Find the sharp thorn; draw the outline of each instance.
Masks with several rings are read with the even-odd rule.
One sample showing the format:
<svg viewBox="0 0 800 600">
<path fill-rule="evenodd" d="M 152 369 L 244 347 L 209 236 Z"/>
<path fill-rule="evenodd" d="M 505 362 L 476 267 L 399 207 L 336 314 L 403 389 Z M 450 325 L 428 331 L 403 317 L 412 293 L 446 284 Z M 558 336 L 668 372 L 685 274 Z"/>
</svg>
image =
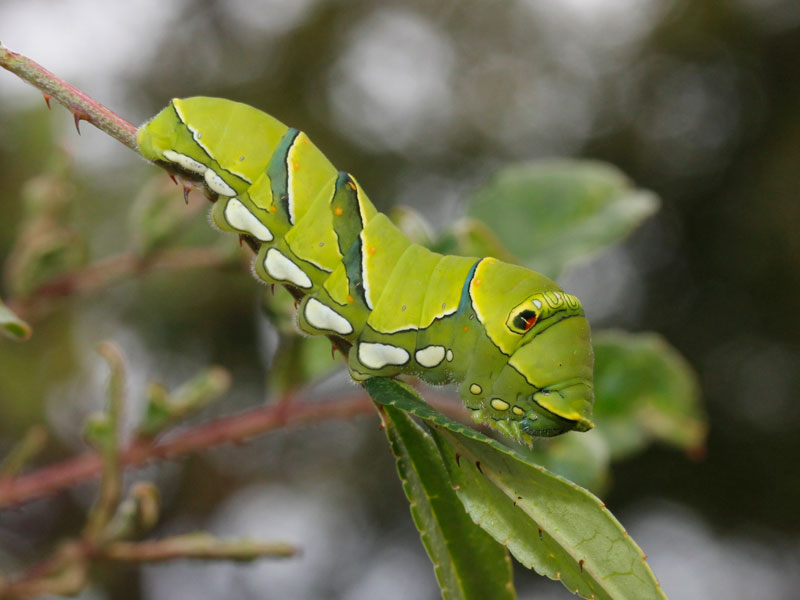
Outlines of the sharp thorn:
<svg viewBox="0 0 800 600">
<path fill-rule="evenodd" d="M 245 239 L 244 235 L 239 235 L 238 238 L 240 248 L 242 247 L 245 240 Z"/>
<path fill-rule="evenodd" d="M 44 101 L 46 102 L 48 109 L 51 109 L 51 105 L 50 102 L 51 96 L 47 94 L 43 94 Z"/>
<path fill-rule="evenodd" d="M 178 185 L 178 181 L 174 175 L 170 173 L 171 174 L 167 174 L 175 185 Z"/>
<path fill-rule="evenodd" d="M 190 188 L 189 188 L 185 186 L 183 188 L 183 193 L 185 202 L 188 206 L 189 200 L 189 196 Z"/>
<path fill-rule="evenodd" d="M 272 295 L 274 296 L 275 284 L 271 284 L 270 287 Z"/>
<path fill-rule="evenodd" d="M 76 129 L 79 135 L 80 135 L 80 127 L 79 125 L 81 118 L 78 114 L 73 114 Z"/>
<path fill-rule="evenodd" d="M 336 344 L 333 342 L 331 342 L 331 352 L 332 360 L 335 360 L 336 356 L 335 355 L 336 351 L 338 348 L 337 344 Z"/>
</svg>

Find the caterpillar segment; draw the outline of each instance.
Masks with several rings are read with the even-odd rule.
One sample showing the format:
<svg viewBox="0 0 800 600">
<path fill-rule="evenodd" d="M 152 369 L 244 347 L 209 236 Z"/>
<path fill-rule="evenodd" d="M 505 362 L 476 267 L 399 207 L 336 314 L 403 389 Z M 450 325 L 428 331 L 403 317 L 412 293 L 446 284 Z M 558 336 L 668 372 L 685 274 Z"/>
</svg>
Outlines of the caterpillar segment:
<svg viewBox="0 0 800 600">
<path fill-rule="evenodd" d="M 304 295 L 298 307 L 298 327 L 311 335 L 337 334 L 352 344 L 348 358 L 349 373 L 356 381 L 408 372 L 436 385 L 458 381 L 460 396 L 477 422 L 488 424 L 520 442 L 531 443 L 533 437 L 591 429 L 593 355 L 588 324 L 579 301 L 545 277 L 530 270 L 493 259 L 441 255 L 409 241 L 387 217 L 377 211 L 353 176 L 337 170 L 304 134 L 247 105 L 216 98 L 173 99 L 167 107 L 138 130 L 137 140 L 142 156 L 185 178 L 205 185 L 215 201 L 210 219 L 222 231 L 248 236 L 258 249 L 253 270 L 262 281 L 290 286 Z"/>
</svg>

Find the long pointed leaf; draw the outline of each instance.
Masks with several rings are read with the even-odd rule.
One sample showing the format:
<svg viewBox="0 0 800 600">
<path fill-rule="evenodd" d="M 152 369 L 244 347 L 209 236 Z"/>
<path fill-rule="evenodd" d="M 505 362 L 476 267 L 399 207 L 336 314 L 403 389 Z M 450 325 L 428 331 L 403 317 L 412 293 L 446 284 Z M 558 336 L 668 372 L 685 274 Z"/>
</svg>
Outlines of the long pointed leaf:
<svg viewBox="0 0 800 600">
<path fill-rule="evenodd" d="M 600 500 L 584 489 L 529 462 L 514 450 L 446 417 L 428 405 L 410 387 L 393 380 L 379 379 L 367 381 L 367 388 L 374 400 L 411 413 L 429 422 L 453 483 L 457 484 L 457 493 L 473 520 L 497 540 L 505 545 L 522 564 L 554 579 L 561 579 L 568 589 L 586 598 L 622 600 L 665 599 L 664 594 L 645 560 L 644 554 Z"/>
<path fill-rule="evenodd" d="M 388 406 L 384 408 L 386 432 L 397 461 L 398 472 L 410 503 L 412 516 L 433 564 L 444 600 L 514 600 L 516 596 L 513 585 L 512 565 L 507 551 L 488 534 L 474 524 L 456 495 L 444 464 L 432 438 L 403 411 Z"/>
</svg>

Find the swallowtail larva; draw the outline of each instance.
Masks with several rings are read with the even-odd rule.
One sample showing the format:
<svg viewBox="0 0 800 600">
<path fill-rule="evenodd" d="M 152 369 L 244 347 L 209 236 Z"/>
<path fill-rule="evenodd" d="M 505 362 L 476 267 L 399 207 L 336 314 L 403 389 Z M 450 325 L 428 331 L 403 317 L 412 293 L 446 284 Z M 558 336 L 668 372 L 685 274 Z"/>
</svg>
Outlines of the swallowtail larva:
<svg viewBox="0 0 800 600">
<path fill-rule="evenodd" d="M 593 354 L 588 323 L 579 300 L 539 273 L 494 259 L 441 255 L 409 241 L 385 215 L 378 213 L 353 176 L 337 170 L 303 133 L 250 106 L 224 99 L 198 97 L 172 100 L 166 108 L 139 129 L 137 139 L 142 156 L 185 178 L 205 185 L 215 201 L 210 217 L 221 230 L 248 236 L 258 250 L 253 269 L 262 281 L 290 286 L 304 295 L 298 307 L 298 326 L 313 335 L 333 334 L 350 341 L 349 370 L 354 380 L 408 373 L 434 384 L 460 382 L 459 393 L 477 423 L 487 423 L 513 438 L 530 444 L 531 436 L 552 436 L 571 430 L 585 431 L 591 428 Z"/>
</svg>

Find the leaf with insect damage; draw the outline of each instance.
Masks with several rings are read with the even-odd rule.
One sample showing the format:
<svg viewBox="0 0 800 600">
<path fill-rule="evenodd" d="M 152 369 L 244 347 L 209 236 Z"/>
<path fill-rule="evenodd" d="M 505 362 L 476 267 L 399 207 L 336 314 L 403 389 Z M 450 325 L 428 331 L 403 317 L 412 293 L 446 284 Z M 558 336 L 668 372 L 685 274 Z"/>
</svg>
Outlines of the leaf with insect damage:
<svg viewBox="0 0 800 600">
<path fill-rule="evenodd" d="M 410 504 L 413 520 L 419 531 L 424 545 L 434 565 L 435 573 L 445 600 L 481 600 L 487 598 L 502 600 L 513 600 L 516 596 L 513 585 L 511 562 L 507 551 L 488 534 L 474 524 L 457 497 L 432 437 L 405 412 L 390 406 L 384 406 L 383 413 L 386 433 L 397 462 L 398 472 Z"/>
<path fill-rule="evenodd" d="M 589 492 L 529 461 L 519 452 L 446 417 L 424 402 L 414 390 L 395 380 L 373 379 L 366 382 L 365 387 L 376 402 L 411 413 L 426 421 L 460 500 L 473 520 L 499 542 L 505 545 L 519 562 L 541 574 L 561 581 L 569 590 L 586 598 L 613 600 L 633 598 L 638 600 L 665 599 L 664 594 L 645 560 L 645 555 L 601 501 Z"/>
</svg>

